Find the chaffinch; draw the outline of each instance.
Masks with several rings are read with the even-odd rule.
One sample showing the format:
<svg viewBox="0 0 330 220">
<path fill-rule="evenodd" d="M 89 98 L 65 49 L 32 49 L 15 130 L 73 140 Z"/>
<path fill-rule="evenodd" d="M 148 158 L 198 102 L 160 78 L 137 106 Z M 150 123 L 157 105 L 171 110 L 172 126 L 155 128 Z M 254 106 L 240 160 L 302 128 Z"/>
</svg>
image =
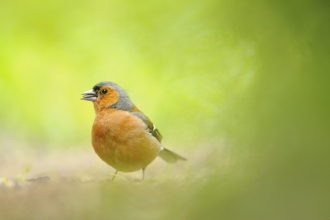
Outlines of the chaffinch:
<svg viewBox="0 0 330 220">
<path fill-rule="evenodd" d="M 113 167 L 116 171 L 112 179 L 113 180 L 118 171 L 125 172 L 133 172 L 142 169 L 142 181 L 144 178 L 145 170 L 148 165 L 158 156 L 170 163 L 174 163 L 179 160 L 187 161 L 185 158 L 163 147 L 161 143 L 162 137 L 159 131 L 146 115 L 141 112 L 132 102 L 127 92 L 114 82 L 105 81 L 97 84 L 92 89 L 83 93 L 82 100 L 91 101 L 93 102 L 96 116 L 92 128 L 92 144 L 95 151 L 100 158 L 109 165 Z"/>
</svg>

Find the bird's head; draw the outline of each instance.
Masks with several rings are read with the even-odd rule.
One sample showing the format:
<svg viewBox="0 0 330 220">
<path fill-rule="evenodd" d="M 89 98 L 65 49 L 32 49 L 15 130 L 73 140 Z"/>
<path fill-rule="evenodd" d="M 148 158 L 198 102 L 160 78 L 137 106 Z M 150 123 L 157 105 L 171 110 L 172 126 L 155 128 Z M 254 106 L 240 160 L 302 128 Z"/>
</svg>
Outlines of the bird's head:
<svg viewBox="0 0 330 220">
<path fill-rule="evenodd" d="M 125 90 L 115 83 L 107 81 L 105 81 L 97 84 L 92 88 L 94 89 L 82 93 L 83 97 L 82 96 L 81 100 L 92 101 L 94 104 L 94 108 L 96 112 L 103 110 L 101 109 L 109 108 L 113 108 L 127 111 L 131 111 L 133 106 L 133 105 L 128 95 Z"/>
</svg>

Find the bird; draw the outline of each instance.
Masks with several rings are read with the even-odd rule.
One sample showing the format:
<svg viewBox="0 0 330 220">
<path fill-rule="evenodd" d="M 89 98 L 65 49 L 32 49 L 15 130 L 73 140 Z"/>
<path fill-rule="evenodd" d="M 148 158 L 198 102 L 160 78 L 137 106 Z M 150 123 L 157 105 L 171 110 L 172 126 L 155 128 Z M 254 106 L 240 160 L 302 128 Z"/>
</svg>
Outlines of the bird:
<svg viewBox="0 0 330 220">
<path fill-rule="evenodd" d="M 97 155 L 106 163 L 116 170 L 112 178 L 113 181 L 118 172 L 134 172 L 142 169 L 142 181 L 144 180 L 146 167 L 158 156 L 168 163 L 174 163 L 180 160 L 185 162 L 187 159 L 163 147 L 161 143 L 162 137 L 158 129 L 144 113 L 138 109 L 136 105 L 131 100 L 127 92 L 116 83 L 109 81 L 103 81 L 96 84 L 92 89 L 82 93 L 81 100 L 90 101 L 94 104 L 95 117 L 92 128 L 92 145 Z"/>
</svg>

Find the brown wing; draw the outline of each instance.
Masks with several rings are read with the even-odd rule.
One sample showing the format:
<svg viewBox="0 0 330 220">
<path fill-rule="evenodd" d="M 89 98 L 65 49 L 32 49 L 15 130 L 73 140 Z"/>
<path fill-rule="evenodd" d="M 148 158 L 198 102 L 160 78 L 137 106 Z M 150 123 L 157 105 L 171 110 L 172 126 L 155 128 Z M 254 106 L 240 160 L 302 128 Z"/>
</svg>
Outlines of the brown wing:
<svg viewBox="0 0 330 220">
<path fill-rule="evenodd" d="M 160 142 L 161 142 L 162 138 L 162 136 L 156 127 L 150 120 L 146 115 L 144 115 L 134 104 L 131 114 L 141 119 L 146 125 L 149 132 L 150 133 Z"/>
<path fill-rule="evenodd" d="M 156 127 L 150 120 L 146 115 L 145 115 L 134 105 L 132 109 L 132 112 L 129 112 L 133 115 L 141 119 L 146 125 L 149 132 L 160 142 L 161 142 L 162 137 L 160 133 Z M 186 161 L 187 159 L 165 148 L 163 148 L 159 153 L 158 155 L 164 160 L 169 163 L 174 163 L 178 161 L 179 160 Z"/>
</svg>

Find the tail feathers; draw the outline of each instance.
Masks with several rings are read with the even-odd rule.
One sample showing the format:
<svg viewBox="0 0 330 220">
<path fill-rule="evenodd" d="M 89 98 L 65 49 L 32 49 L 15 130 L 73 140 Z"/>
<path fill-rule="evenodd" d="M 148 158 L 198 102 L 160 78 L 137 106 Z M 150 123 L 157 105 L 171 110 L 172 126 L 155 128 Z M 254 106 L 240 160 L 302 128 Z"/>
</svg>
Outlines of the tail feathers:
<svg viewBox="0 0 330 220">
<path fill-rule="evenodd" d="M 174 163 L 178 161 L 178 160 L 187 161 L 187 159 L 169 150 L 165 148 L 159 152 L 158 156 L 159 156 L 168 163 Z"/>
</svg>

